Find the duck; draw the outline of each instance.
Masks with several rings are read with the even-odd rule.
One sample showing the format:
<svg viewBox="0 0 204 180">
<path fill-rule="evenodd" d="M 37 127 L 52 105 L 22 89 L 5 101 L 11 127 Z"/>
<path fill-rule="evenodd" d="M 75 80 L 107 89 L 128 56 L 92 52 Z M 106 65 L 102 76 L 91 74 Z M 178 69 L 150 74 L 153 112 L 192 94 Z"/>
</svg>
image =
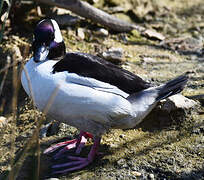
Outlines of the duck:
<svg viewBox="0 0 204 180">
<path fill-rule="evenodd" d="M 36 26 L 34 33 L 34 39 L 32 45 L 32 49 L 33 55 L 24 66 L 21 75 L 21 79 L 22 85 L 25 91 L 32 100 L 37 108 L 42 111 L 49 105 L 46 115 L 54 119 L 67 124 L 76 128 L 80 131 L 78 138 L 53 145 L 48 148 L 43 152 L 46 154 L 56 152 L 53 158 L 58 159 L 65 156 L 65 152 L 75 148 L 75 156 L 67 156 L 67 163 L 60 163 L 52 166 L 54 173 L 65 173 L 81 169 L 92 163 L 96 157 L 98 153 L 102 135 L 112 129 L 126 129 L 133 128 L 138 124 L 149 114 L 159 101 L 181 92 L 184 88 L 188 80 L 187 74 L 183 74 L 165 83 L 158 86 L 154 86 L 133 73 L 126 70 L 98 56 L 86 53 L 78 52 L 66 52 L 65 44 L 58 23 L 53 19 L 42 19 Z M 87 157 L 80 157 L 80 152 L 85 145 L 88 139 L 93 139 L 93 144 Z"/>
</svg>

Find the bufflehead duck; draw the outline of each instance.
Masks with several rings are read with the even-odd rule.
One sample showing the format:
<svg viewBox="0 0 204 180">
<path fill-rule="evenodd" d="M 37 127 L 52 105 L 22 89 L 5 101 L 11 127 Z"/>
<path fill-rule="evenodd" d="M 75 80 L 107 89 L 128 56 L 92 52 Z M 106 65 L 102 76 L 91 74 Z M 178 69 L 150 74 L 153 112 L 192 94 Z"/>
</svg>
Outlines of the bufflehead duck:
<svg viewBox="0 0 204 180">
<path fill-rule="evenodd" d="M 39 110 L 43 111 L 56 88 L 58 88 L 57 92 L 48 110 L 47 115 L 55 119 L 75 127 L 80 130 L 79 138 L 54 145 L 44 151 L 44 153 L 49 153 L 54 151 L 60 147 L 66 146 L 56 153 L 55 158 L 61 157 L 65 151 L 76 147 L 76 154 L 78 155 L 85 144 L 88 138 L 92 138 L 94 142 L 87 157 L 85 158 L 74 156 L 68 156 L 69 162 L 62 164 L 54 165 L 55 173 L 65 173 L 71 171 L 80 169 L 86 166 L 92 162 L 98 152 L 98 148 L 100 144 L 101 136 L 111 128 L 118 128 L 122 129 L 133 128 L 144 119 L 149 112 L 156 106 L 157 102 L 182 91 L 187 82 L 188 78 L 186 75 L 182 75 L 159 86 L 153 87 L 136 75 L 113 64 L 99 57 L 90 54 L 77 52 L 73 53 L 65 53 L 65 45 L 58 25 L 56 21 L 52 19 L 44 19 L 37 24 L 34 33 L 34 41 L 32 45 L 33 51 L 33 56 L 26 64 L 22 73 L 21 80 L 23 87 L 28 95 L 32 98 L 35 104 Z M 57 169 L 63 167 L 66 169 L 61 170 Z"/>
</svg>

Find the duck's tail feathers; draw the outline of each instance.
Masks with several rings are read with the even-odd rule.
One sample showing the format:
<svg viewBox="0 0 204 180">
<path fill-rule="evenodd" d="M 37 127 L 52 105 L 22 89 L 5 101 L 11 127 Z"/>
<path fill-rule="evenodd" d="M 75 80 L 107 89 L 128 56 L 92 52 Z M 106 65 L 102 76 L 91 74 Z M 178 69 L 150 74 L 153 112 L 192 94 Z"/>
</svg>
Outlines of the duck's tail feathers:
<svg viewBox="0 0 204 180">
<path fill-rule="evenodd" d="M 163 99 L 168 98 L 168 97 L 176 94 L 182 91 L 184 88 L 188 80 L 188 76 L 185 74 L 186 75 L 182 75 L 174 79 L 169 81 L 163 85 L 157 87 L 158 92 L 158 96 L 156 97 L 156 101 L 159 101 Z"/>
</svg>

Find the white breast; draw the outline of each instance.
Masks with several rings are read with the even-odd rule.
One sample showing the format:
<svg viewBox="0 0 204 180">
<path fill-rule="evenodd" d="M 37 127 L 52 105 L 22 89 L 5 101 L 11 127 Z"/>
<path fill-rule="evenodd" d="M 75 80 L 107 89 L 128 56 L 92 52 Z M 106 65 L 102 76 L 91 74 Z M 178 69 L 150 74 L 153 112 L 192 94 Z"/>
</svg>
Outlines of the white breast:
<svg viewBox="0 0 204 180">
<path fill-rule="evenodd" d="M 117 94 L 113 89 L 114 93 L 105 91 L 108 88 L 102 86 L 98 89 L 86 84 L 81 83 L 77 83 L 77 75 L 72 73 L 65 72 L 61 72 L 53 74 L 51 69 L 56 62 L 51 60 L 41 63 L 35 63 L 31 58 L 25 67 L 29 75 L 30 83 L 34 100 L 34 102 L 38 108 L 42 111 L 47 104 L 55 89 L 59 86 L 59 89 L 49 110 L 48 114 L 56 119 L 67 123 L 68 124 L 87 131 L 94 133 L 100 133 L 100 131 L 105 131 L 105 127 L 106 128 L 117 125 L 117 122 L 121 124 L 121 120 L 132 115 L 133 114 L 131 104 L 122 96 Z M 26 76 L 25 70 L 22 73 L 21 81 L 24 88 L 28 95 L 31 96 L 29 88 L 28 78 Z M 96 87 L 97 84 L 97 80 L 93 82 Z M 128 96 L 125 92 L 123 96 Z M 109 84 L 106 86 L 110 88 Z M 79 82 L 83 81 L 79 79 Z"/>
</svg>

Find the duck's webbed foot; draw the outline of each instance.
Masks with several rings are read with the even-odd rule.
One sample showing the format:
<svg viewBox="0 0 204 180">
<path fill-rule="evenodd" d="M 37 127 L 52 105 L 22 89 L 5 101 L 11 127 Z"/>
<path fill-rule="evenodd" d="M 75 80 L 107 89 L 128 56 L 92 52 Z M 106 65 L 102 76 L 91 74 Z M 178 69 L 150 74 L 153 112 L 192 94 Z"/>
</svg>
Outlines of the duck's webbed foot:
<svg viewBox="0 0 204 180">
<path fill-rule="evenodd" d="M 44 154 L 48 154 L 53 152 L 60 148 L 61 147 L 65 146 L 65 147 L 55 154 L 54 157 L 56 159 L 60 158 L 60 156 L 69 150 L 75 148 L 77 148 L 75 152 L 76 154 L 80 154 L 81 151 L 87 141 L 88 138 L 93 138 L 92 134 L 88 133 L 89 132 L 80 131 L 79 137 L 76 139 L 71 140 L 63 142 L 58 143 L 54 145 L 53 145 L 45 150 L 44 153 Z"/>
<path fill-rule="evenodd" d="M 67 157 L 70 161 L 67 163 L 60 164 L 54 165 L 51 167 L 54 169 L 53 174 L 63 174 L 72 171 L 78 170 L 83 168 L 90 164 L 95 158 L 95 157 L 98 152 L 98 148 L 100 144 L 100 139 L 102 138 L 96 138 L 94 141 L 94 143 L 91 148 L 90 153 L 89 151 L 88 157 L 84 158 L 83 157 L 69 156 Z M 63 168 L 63 170 L 55 170 L 59 168 Z"/>
</svg>

